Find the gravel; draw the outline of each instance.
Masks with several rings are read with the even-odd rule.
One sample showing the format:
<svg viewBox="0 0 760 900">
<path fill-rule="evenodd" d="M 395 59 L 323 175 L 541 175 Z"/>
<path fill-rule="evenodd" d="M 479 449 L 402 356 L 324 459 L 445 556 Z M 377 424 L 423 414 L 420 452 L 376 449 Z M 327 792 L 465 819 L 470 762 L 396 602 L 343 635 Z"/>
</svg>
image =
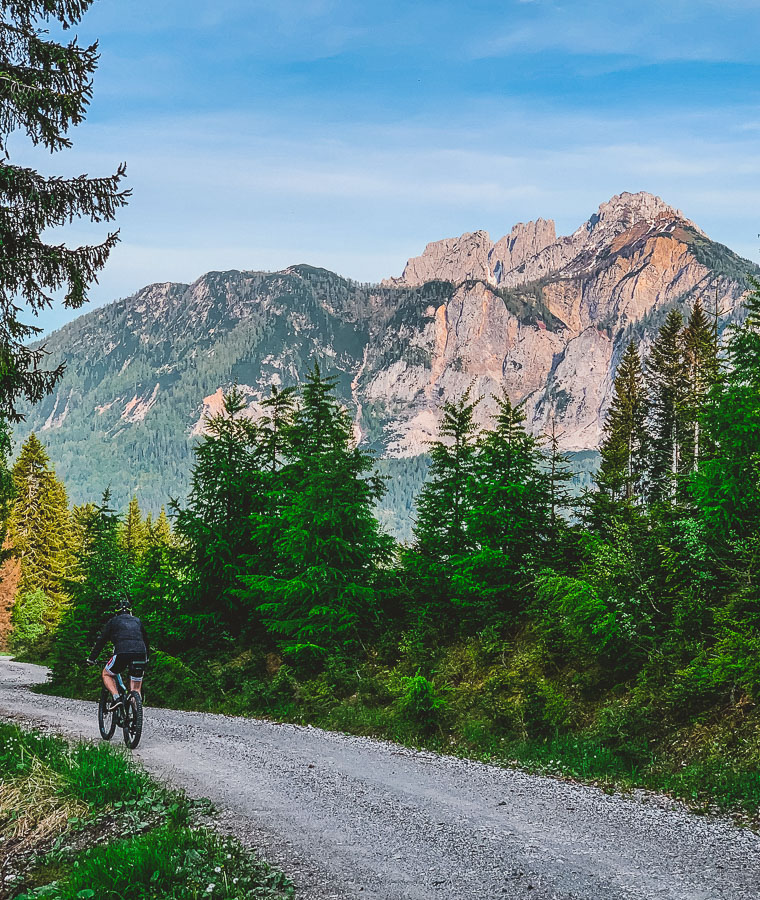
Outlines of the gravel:
<svg viewBox="0 0 760 900">
<path fill-rule="evenodd" d="M 135 754 L 151 772 L 196 796 L 208 796 L 221 810 L 220 824 L 294 878 L 301 900 L 368 898 L 387 900 L 641 900 L 758 900 L 760 896 L 760 836 L 720 819 L 695 816 L 680 806 L 655 795 L 613 796 L 594 788 L 425 752 L 412 751 L 386 742 L 259 720 L 148 708 L 143 741 Z M 33 694 L 27 685 L 45 680 L 45 669 L 0 658 L 0 715 L 77 736 L 97 737 L 96 704 Z"/>
</svg>

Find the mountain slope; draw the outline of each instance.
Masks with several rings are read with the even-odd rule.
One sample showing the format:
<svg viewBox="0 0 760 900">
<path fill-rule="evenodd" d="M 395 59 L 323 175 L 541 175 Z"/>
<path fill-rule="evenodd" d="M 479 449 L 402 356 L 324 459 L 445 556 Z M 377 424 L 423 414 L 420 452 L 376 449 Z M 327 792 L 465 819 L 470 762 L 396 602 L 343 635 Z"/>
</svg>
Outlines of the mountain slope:
<svg viewBox="0 0 760 900">
<path fill-rule="evenodd" d="M 717 303 L 735 315 L 753 265 L 710 239 L 678 211 L 649 194 L 623 194 L 613 198 L 571 235 L 557 238 L 553 222 L 543 220 L 518 226 L 494 243 L 484 231 L 436 242 L 407 264 L 402 276 L 376 285 L 359 284 L 322 269 L 301 265 L 276 273 L 235 271 L 209 273 L 193 284 L 157 284 L 71 322 L 46 341 L 53 361 L 67 360 L 67 372 L 55 393 L 30 411 L 17 437 L 38 430 L 76 502 L 96 498 L 109 485 L 120 507 L 134 491 L 150 509 L 185 493 L 192 452 L 205 415 L 219 408 L 223 390 L 237 381 L 250 398 L 252 415 L 271 384 L 297 383 L 315 360 L 338 380 L 338 392 L 355 417 L 358 438 L 389 459 L 419 458 L 436 431 L 442 403 L 470 389 L 484 397 L 478 412 L 485 423 L 502 388 L 524 404 L 531 429 L 541 435 L 555 420 L 565 450 L 584 451 L 597 447 L 618 359 L 632 335 L 647 345 L 670 307 L 688 308 L 698 297 L 710 310 Z M 397 485 L 384 516 L 393 530 L 408 534 L 409 496 Z M 416 473 L 408 483 L 419 484 L 425 464 L 386 464 L 399 480 L 405 468 Z"/>
</svg>

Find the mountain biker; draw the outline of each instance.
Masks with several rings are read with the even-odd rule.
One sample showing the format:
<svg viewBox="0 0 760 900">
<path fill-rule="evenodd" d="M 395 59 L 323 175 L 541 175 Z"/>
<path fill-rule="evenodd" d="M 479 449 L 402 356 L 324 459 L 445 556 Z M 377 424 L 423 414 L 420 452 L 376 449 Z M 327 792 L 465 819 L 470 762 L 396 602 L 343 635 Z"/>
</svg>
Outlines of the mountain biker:
<svg viewBox="0 0 760 900">
<path fill-rule="evenodd" d="M 99 635 L 87 660 L 87 665 L 95 665 L 97 657 L 102 651 L 107 641 L 113 644 L 114 653 L 105 666 L 102 672 L 102 681 L 113 697 L 114 707 L 121 702 L 115 676 L 128 669 L 130 678 L 130 689 L 141 694 L 144 669 L 148 659 L 150 650 L 148 636 L 140 619 L 132 615 L 131 605 L 128 600 L 121 600 L 117 614 L 108 621 Z"/>
</svg>

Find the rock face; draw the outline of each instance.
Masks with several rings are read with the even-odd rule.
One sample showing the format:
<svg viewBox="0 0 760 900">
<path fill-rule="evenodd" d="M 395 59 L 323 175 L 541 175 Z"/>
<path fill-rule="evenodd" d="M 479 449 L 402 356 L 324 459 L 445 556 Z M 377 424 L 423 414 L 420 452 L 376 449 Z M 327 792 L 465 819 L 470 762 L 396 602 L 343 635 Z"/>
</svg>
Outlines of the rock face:
<svg viewBox="0 0 760 900">
<path fill-rule="evenodd" d="M 118 503 L 136 491 L 148 507 L 185 492 L 192 452 L 204 415 L 220 408 L 223 388 L 244 384 L 252 416 L 271 385 L 299 382 L 315 360 L 337 379 L 339 393 L 355 417 L 357 437 L 386 457 L 418 457 L 436 433 L 443 403 L 469 391 L 483 398 L 477 411 L 485 424 L 501 391 L 524 405 L 530 429 L 540 435 L 555 428 L 566 451 L 598 447 L 618 360 L 630 338 L 647 346 L 672 306 L 687 312 L 698 299 L 710 311 L 717 303 L 735 313 L 755 266 L 712 241 L 683 214 L 649 193 L 614 196 L 571 235 L 558 237 L 552 220 L 519 224 L 494 243 L 484 230 L 430 243 L 420 256 L 410 259 L 401 275 L 376 286 L 361 285 L 305 264 L 277 273 L 245 272 L 208 273 L 192 285 L 157 284 L 70 323 L 46 342 L 54 361 L 67 360 L 67 371 L 55 394 L 32 409 L 22 433 L 42 429 L 50 452 L 76 501 L 91 500 L 110 484 Z"/>
<path fill-rule="evenodd" d="M 407 367 L 400 361 L 378 373 L 366 390 L 375 399 L 384 392 L 397 403 L 405 393 L 410 411 L 389 421 L 387 453 L 412 456 L 422 452 L 438 424 L 430 412 L 442 398 L 458 397 L 470 384 L 475 395 L 482 395 L 480 418 L 486 423 L 493 408 L 492 397 L 504 388 L 513 400 L 524 402 L 530 428 L 539 435 L 555 427 L 565 450 L 597 448 L 611 396 L 614 372 L 621 353 L 631 336 L 647 343 L 672 305 L 683 306 L 685 313 L 698 298 L 705 306 L 735 309 L 745 288 L 745 275 L 755 267 L 710 241 L 696 224 L 654 195 L 623 193 L 602 204 L 592 217 L 569 236 L 556 238 L 554 222 L 543 220 L 519 225 L 493 244 L 485 231 L 429 244 L 422 255 L 409 261 L 401 277 L 384 282 L 395 287 L 421 285 L 437 276 L 458 285 L 455 294 L 406 340 L 427 351 L 430 366 Z"/>
</svg>

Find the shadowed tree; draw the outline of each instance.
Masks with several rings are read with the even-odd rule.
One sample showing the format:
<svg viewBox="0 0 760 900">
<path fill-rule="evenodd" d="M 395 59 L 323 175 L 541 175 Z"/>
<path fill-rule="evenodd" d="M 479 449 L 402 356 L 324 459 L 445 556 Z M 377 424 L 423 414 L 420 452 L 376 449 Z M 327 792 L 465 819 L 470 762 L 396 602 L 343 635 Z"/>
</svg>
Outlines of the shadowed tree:
<svg viewBox="0 0 760 900">
<path fill-rule="evenodd" d="M 600 452 L 601 460 L 597 481 L 600 490 L 614 501 L 623 499 L 629 502 L 642 499 L 644 491 L 644 481 L 648 463 L 649 438 L 646 426 L 648 407 L 646 392 L 638 349 L 634 343 L 630 342 L 620 362 L 615 376 L 613 400 L 607 413 Z"/>
<path fill-rule="evenodd" d="M 28 345 L 41 330 L 20 319 L 24 307 L 34 315 L 50 305 L 54 294 L 62 290 L 64 306 L 77 309 L 87 300 L 87 292 L 119 237 L 111 232 L 101 244 L 71 248 L 63 244 L 46 243 L 43 233 L 82 217 L 97 223 L 113 220 L 118 209 L 126 203 L 128 193 L 119 187 L 126 170 L 122 164 L 114 175 L 103 178 L 45 176 L 31 168 L 13 164 L 8 156 L 10 134 L 24 132 L 33 144 L 54 152 L 70 147 L 69 130 L 83 121 L 92 93 L 92 77 L 98 61 L 97 44 L 82 48 L 75 38 L 64 44 L 50 38 L 50 26 L 68 29 L 78 24 L 92 0 L 0 0 L 0 416 L 10 421 L 19 421 L 18 400 L 38 401 L 51 390 L 62 373 L 62 365 L 46 371 L 43 367 L 44 349 Z"/>
</svg>

